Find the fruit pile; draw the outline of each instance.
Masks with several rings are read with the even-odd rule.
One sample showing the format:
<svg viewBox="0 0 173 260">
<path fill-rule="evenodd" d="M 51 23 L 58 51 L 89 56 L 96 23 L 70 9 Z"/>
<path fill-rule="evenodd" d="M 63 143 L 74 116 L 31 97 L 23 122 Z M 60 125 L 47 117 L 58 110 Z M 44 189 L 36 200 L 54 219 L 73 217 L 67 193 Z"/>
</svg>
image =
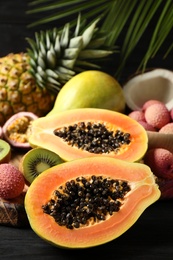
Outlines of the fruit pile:
<svg viewBox="0 0 173 260">
<path fill-rule="evenodd" d="M 18 152 L 22 150 L 22 160 L 20 160 L 20 165 L 17 165 L 27 185 L 30 185 L 34 178 L 43 171 L 55 165 L 64 162 L 57 154 L 41 148 L 31 149 L 28 139 L 31 124 L 40 114 L 37 115 L 30 111 L 36 112 L 36 110 L 16 112 L 18 110 L 13 111 L 14 115 L 10 116 L 9 109 L 5 109 L 5 103 L 4 98 L 0 103 L 3 109 L 1 113 L 6 120 L 0 129 L 1 138 L 0 143 L 1 150 L 0 157 L 0 163 L 6 163 L 5 167 L 10 169 L 12 160 Z M 78 84 L 78 92 L 85 97 L 85 102 L 84 106 L 89 106 L 104 107 L 108 109 L 120 110 L 124 111 L 125 104 L 121 87 L 115 79 L 109 75 L 100 71 L 88 71 L 82 73 L 74 79 Z M 20 91 L 27 95 L 27 99 L 30 104 L 33 102 L 33 93 L 28 91 L 29 87 L 33 80 L 25 70 L 28 65 L 27 60 L 25 55 L 12 55 L 12 54 L 7 57 L 0 60 L 0 70 L 2 73 L 1 78 L 7 78 L 7 72 L 13 76 L 9 85 L 12 86 L 12 82 L 19 84 L 20 80 L 26 87 L 20 85 Z M 24 206 L 23 196 L 23 192 L 17 189 L 21 193 L 16 195 L 16 187 L 10 184 L 10 175 L 6 174 L 6 182 L 4 185 L 4 176 L 1 174 L 2 180 L 0 181 L 1 213 L 1 224 L 7 224 L 20 225 L 17 220 L 13 222 L 7 218 L 6 213 L 10 211 L 12 205 L 16 202 L 12 199 L 19 199 L 22 206 Z M 75 91 L 76 86 L 77 85 L 69 82 L 65 89 L 63 96 L 67 95 L 72 97 L 68 99 L 69 104 L 66 106 L 70 106 L 73 102 L 77 107 L 81 107 L 81 103 L 77 104 L 76 99 L 76 95 L 72 96 L 70 93 Z M 55 114 L 59 112 L 59 97 L 54 107 L 47 104 L 44 99 L 42 104 L 48 112 Z M 23 102 L 26 102 L 26 98 L 21 102 L 20 100 L 9 100 L 9 104 L 14 104 L 15 109 L 24 109 Z M 10 192 L 15 196 L 13 198 L 9 195 L 4 196 L 6 187 L 10 186 L 12 190 Z M 17 90 L 14 90 L 16 94 L 15 96 L 11 89 L 6 88 L 9 95 L 12 94 L 12 97 L 17 97 Z M 90 84 L 88 84 L 83 88 L 82 82 L 84 82 L 90 77 Z M 6 80 L 4 83 L 1 90 L 1 94 L 7 82 Z M 38 97 L 35 101 L 40 104 L 40 100 L 41 96 Z M 16 71 L 15 77 L 11 73 Z M 91 87 L 93 92 L 91 99 Z M 95 78 L 97 78 L 97 85 L 95 82 Z M 50 111 L 50 107 L 53 107 L 52 111 Z M 107 84 L 103 84 L 103 82 L 107 82 Z M 98 90 L 102 87 L 102 91 Z M 34 92 L 38 92 L 36 88 Z M 16 180 L 14 177 L 14 184 Z M 16 76 L 18 80 L 16 82 Z"/>
<path fill-rule="evenodd" d="M 164 103 L 160 101 L 156 100 L 149 100 L 144 103 L 141 110 L 139 110 L 133 111 L 129 113 L 129 116 L 139 122 L 146 130 L 151 131 L 156 131 L 162 133 L 173 133 L 173 108 L 169 111 Z"/>
<path fill-rule="evenodd" d="M 146 167 L 154 154 L 149 154 L 147 132 L 159 132 L 162 128 L 171 123 L 172 114 L 166 108 L 164 104 L 155 100 L 145 103 L 142 111 L 134 111 L 125 116 L 125 101 L 121 87 L 115 79 L 109 75 L 100 71 L 85 71 L 75 76 L 65 84 L 57 96 L 53 108 L 46 116 L 40 117 L 27 111 L 18 113 L 8 119 L 2 128 L 2 141 L 8 144 L 8 154 L 6 149 L 2 159 L 6 158 L 5 163 L 0 163 L 0 182 L 1 212 L 0 216 L 1 224 L 17 226 L 21 226 L 20 220 L 22 214 L 22 225 L 29 223 L 36 232 L 39 227 L 37 221 L 32 223 L 32 216 L 36 220 L 43 221 L 42 216 L 46 214 L 46 221 L 51 222 L 53 218 L 58 220 L 56 224 L 52 224 L 55 230 L 61 230 L 61 226 L 67 226 L 69 230 L 73 227 L 74 240 L 76 241 L 74 223 L 79 231 L 83 226 L 91 230 L 89 240 L 93 236 L 92 227 L 99 229 L 103 222 L 110 218 L 122 226 L 122 232 L 126 231 L 133 223 L 124 213 L 132 209 L 132 203 L 134 210 L 129 214 L 134 214 L 135 207 L 139 207 L 141 211 L 135 216 L 135 220 L 142 214 L 143 210 L 160 198 L 171 198 L 167 194 L 171 184 L 165 180 L 171 180 L 171 172 L 167 172 L 165 178 L 157 173 L 157 169 L 152 166 Z M 23 211 L 12 212 L 11 218 L 16 214 L 16 221 L 7 220 L 6 212 L 11 211 L 11 205 L 18 204 Z M 40 235 L 46 239 L 50 236 L 53 244 L 59 245 L 59 239 L 52 237 L 52 230 L 42 229 Z M 22 151 L 22 155 L 16 166 L 13 165 L 11 158 L 18 150 Z M 165 167 L 164 163 L 172 160 L 171 156 L 160 152 L 157 156 L 163 157 L 161 170 Z M 86 247 L 92 246 L 89 241 L 84 245 L 79 243 L 74 245 L 63 241 L 65 247 Z M 120 235 L 115 224 L 115 230 L 110 236 L 109 241 Z M 106 242 L 101 235 L 96 241 L 99 245 Z M 145 182 L 146 178 L 151 189 L 145 189 Z M 127 186 L 128 190 L 125 196 L 121 193 Z M 116 212 L 120 211 L 124 218 L 120 219 Z M 80 102 L 77 103 L 76 96 L 80 95 Z M 156 183 L 154 173 L 158 177 L 159 183 Z M 163 186 L 161 181 L 161 177 L 165 181 Z M 143 163 L 136 163 L 143 158 Z M 90 79 L 90 85 L 88 90 L 88 79 Z M 145 201 L 142 197 L 145 192 Z M 124 205 L 118 208 L 115 205 Z M 156 112 L 153 118 L 153 111 Z M 71 97 L 67 101 L 67 96 Z M 93 92 L 91 95 L 91 87 Z M 134 188 L 136 184 L 138 188 Z"/>
<path fill-rule="evenodd" d="M 106 59 L 114 52 L 105 48 L 105 39 L 100 35 L 96 20 L 86 28 L 80 28 L 80 15 L 77 21 L 75 31 L 71 33 L 69 24 L 65 25 L 62 31 L 53 30 L 37 32 L 35 41 L 28 38 L 30 48 L 26 53 L 10 54 L 5 57 L 0 58 L 0 190 L 0 224 L 14 226 L 24 226 L 29 224 L 36 233 L 53 244 L 65 247 L 82 248 L 103 244 L 116 238 L 130 228 L 148 206 L 157 201 L 160 197 L 169 198 L 173 196 L 172 187 L 172 153 L 159 150 L 155 153 L 148 149 L 147 131 L 153 132 L 170 131 L 173 118 L 173 112 L 169 113 L 162 103 L 154 101 L 144 105 L 142 112 L 134 111 L 129 116 L 125 114 L 126 103 L 123 89 L 114 77 L 102 71 L 98 61 Z M 159 178 L 159 186 L 156 182 L 155 175 Z M 149 163 L 157 162 L 157 167 Z M 144 163 L 136 162 L 143 159 Z"/>
<path fill-rule="evenodd" d="M 149 150 L 147 151 L 145 147 L 144 129 L 151 132 L 161 132 L 171 128 L 172 122 L 172 112 L 168 111 L 162 102 L 155 100 L 151 100 L 145 103 L 141 111 L 133 111 L 127 116 L 119 112 L 124 112 L 125 108 L 125 102 L 122 90 L 118 82 L 109 75 L 99 71 L 85 71 L 75 76 L 65 84 L 57 96 L 56 100 L 52 109 L 47 115 L 41 118 L 30 112 L 19 112 L 8 119 L 2 128 L 2 137 L 6 140 L 0 140 L 9 146 L 2 150 L 6 151 L 0 163 L 5 162 L 7 168 L 7 163 L 11 167 L 10 161 L 11 155 L 17 152 L 16 148 L 22 152 L 22 157 L 17 165 L 17 169 L 21 174 L 25 182 L 25 194 L 26 192 L 26 187 L 30 186 L 35 178 L 46 170 L 56 165 L 64 163 L 66 160 L 70 160 L 72 154 L 75 159 L 88 156 L 79 149 L 79 155 L 75 152 L 76 148 L 66 148 L 66 144 L 61 148 L 62 140 L 58 141 L 58 137 L 53 136 L 49 134 L 47 138 L 45 134 L 49 132 L 56 133 L 59 123 L 67 125 L 69 122 L 73 122 L 73 116 L 82 126 L 82 120 L 96 121 L 97 120 L 106 121 L 111 130 L 119 128 L 123 134 L 128 135 L 130 146 L 137 145 L 134 149 L 136 152 L 133 157 L 143 158 L 145 164 L 149 165 L 151 169 L 159 179 L 159 185 L 164 184 L 162 189 L 162 198 L 171 198 L 165 192 L 166 188 L 165 183 L 167 184 L 164 177 L 156 173 L 156 166 L 150 165 L 150 161 L 154 162 L 152 152 L 148 157 Z M 116 157 L 128 161 L 132 154 L 125 155 L 128 149 L 121 150 L 120 148 L 117 148 Z M 9 177 L 6 184 L 1 185 L 1 196 L 3 200 L 11 200 L 10 196 L 3 196 L 5 187 L 4 185 L 9 185 L 10 179 Z M 89 77 L 92 84 L 93 95 L 87 95 L 88 91 L 86 83 Z M 66 97 L 76 90 L 75 95 L 70 97 L 69 104 L 65 103 Z M 78 98 L 80 102 L 76 104 L 76 95 L 84 96 L 84 103 Z M 20 189 L 18 194 L 14 193 L 15 198 L 20 197 L 24 189 Z M 171 157 L 167 155 L 163 155 L 163 151 L 160 156 L 164 158 L 168 158 L 171 163 Z M 98 93 L 100 86 L 102 86 L 103 93 Z M 64 158 L 64 151 L 66 151 L 65 160 L 61 159 L 59 155 Z M 169 177 L 169 184 L 170 186 L 170 172 L 165 175 Z M 143 144 L 139 145 L 139 135 Z M 98 106 L 99 110 L 91 108 Z M 77 110 L 71 110 L 71 108 L 77 108 Z M 119 113 L 110 111 L 113 109 Z M 132 122 L 127 118 L 133 118 Z M 10 183 L 11 189 L 15 189 Z M 88 133 L 86 140 L 89 140 Z M 107 85 L 102 83 L 107 81 Z M 63 127 L 60 132 L 64 132 Z M 40 128 L 39 136 L 37 133 Z M 104 119 L 102 119 L 102 110 Z M 164 181 L 161 182 L 161 176 Z M 162 168 L 167 169 L 164 165 Z M 117 101 L 121 98 L 121 102 Z M 127 127 L 129 120 L 129 128 Z M 137 125 L 133 124 L 137 121 Z M 100 108 L 107 108 L 106 110 Z M 72 125 L 68 127 L 71 129 Z M 29 137 L 27 140 L 27 133 Z M 126 148 L 128 145 L 124 144 Z M 67 150 L 69 154 L 67 157 Z M 4 180 L 2 177 L 2 184 Z M 139 147 L 142 148 L 141 152 Z M 102 95 L 106 93 L 108 95 Z M 61 110 L 65 110 L 63 113 Z M 85 108 L 90 107 L 90 109 Z M 109 118 L 114 117 L 114 119 Z M 20 140 L 25 140 L 24 142 Z"/>
<path fill-rule="evenodd" d="M 133 111 L 129 113 L 129 116 L 139 122 L 147 131 L 151 131 L 159 133 L 157 136 L 155 147 L 149 147 L 146 153 L 143 158 L 143 162 L 150 167 L 154 174 L 158 177 L 158 181 L 161 192 L 162 199 L 173 199 L 173 155 L 172 144 L 171 139 L 173 139 L 173 109 L 168 110 L 166 106 L 163 102 L 156 100 L 149 100 L 143 104 L 142 109 L 137 111 Z M 150 138 L 152 138 L 152 133 L 150 133 Z M 165 135 L 169 136 L 167 140 Z"/>
</svg>

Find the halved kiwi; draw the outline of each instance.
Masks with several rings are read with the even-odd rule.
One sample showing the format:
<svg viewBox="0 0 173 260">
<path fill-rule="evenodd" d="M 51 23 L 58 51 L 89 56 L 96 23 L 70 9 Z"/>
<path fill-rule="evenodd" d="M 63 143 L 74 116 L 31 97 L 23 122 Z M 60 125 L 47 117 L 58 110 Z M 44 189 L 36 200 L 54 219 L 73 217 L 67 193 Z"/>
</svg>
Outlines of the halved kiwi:
<svg viewBox="0 0 173 260">
<path fill-rule="evenodd" d="M 8 163 L 10 161 L 11 155 L 11 145 L 10 147 L 9 143 L 2 139 L 0 139 L 0 164 L 3 163 Z"/>
<path fill-rule="evenodd" d="M 38 147 L 30 150 L 23 156 L 19 167 L 25 178 L 29 183 L 32 183 L 35 178 L 40 174 L 47 169 L 64 162 L 59 156 L 59 155 L 49 150 L 42 148 Z"/>
</svg>

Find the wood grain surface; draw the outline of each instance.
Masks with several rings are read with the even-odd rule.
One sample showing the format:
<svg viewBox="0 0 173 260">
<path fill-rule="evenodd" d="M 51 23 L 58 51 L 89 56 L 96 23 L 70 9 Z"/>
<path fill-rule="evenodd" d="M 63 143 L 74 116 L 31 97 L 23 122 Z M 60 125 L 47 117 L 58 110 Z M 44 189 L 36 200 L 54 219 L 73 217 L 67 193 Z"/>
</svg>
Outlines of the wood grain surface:
<svg viewBox="0 0 173 260">
<path fill-rule="evenodd" d="M 66 250 L 59 248 L 57 248 L 47 243 L 35 234 L 30 227 L 26 228 L 21 228 L 0 226 L 0 260 L 6 260 L 10 259 L 17 260 L 55 260 L 80 260 L 84 258 L 94 260 L 94 259 L 125 260 L 173 260 L 173 238 L 172 234 L 173 230 L 173 200 L 170 201 L 159 201 L 147 208 L 137 222 L 125 233 L 120 237 L 115 240 L 104 245 L 93 248 L 82 250 Z M 3 56 L 11 52 L 16 52 L 25 51 L 27 46 L 25 38 L 34 35 L 34 28 L 30 29 L 25 26 L 33 19 L 25 14 L 28 1 L 14 0 L 0 0 L 0 56 Z M 142 53 L 145 48 L 145 41 L 143 38 L 137 47 L 137 51 L 135 51 L 126 66 L 122 77 L 125 81 L 133 72 L 140 59 L 140 52 Z M 165 53 L 166 44 L 156 58 L 153 59 L 150 64 L 151 67 L 161 67 L 169 69 L 173 69 L 172 55 L 167 60 L 162 60 L 162 54 Z M 17 153 L 13 155 L 12 161 L 17 166 L 21 155 Z"/>
</svg>

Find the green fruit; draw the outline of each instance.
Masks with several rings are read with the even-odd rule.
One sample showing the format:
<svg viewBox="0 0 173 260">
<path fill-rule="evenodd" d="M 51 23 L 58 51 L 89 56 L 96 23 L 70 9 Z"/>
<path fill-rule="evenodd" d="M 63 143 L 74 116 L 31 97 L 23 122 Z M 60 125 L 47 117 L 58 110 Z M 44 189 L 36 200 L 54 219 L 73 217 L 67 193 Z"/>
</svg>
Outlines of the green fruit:
<svg viewBox="0 0 173 260">
<path fill-rule="evenodd" d="M 29 183 L 32 183 L 34 179 L 44 171 L 54 166 L 64 162 L 57 154 L 49 150 L 42 148 L 38 147 L 30 150 L 24 155 L 20 163 L 19 167 L 25 178 Z"/>
<path fill-rule="evenodd" d="M 0 139 L 0 164 L 4 163 L 8 163 L 10 161 L 11 157 L 11 147 L 8 142 L 7 142 L 4 140 Z"/>
<path fill-rule="evenodd" d="M 113 110 L 119 112 L 123 112 L 125 108 L 125 100 L 122 88 L 115 78 L 108 74 L 100 71 L 93 70 L 89 70 L 80 73 L 75 76 L 66 83 L 61 90 L 58 95 L 55 101 L 54 108 L 47 114 L 50 115 L 63 111 L 78 108 L 99 108 Z"/>
</svg>

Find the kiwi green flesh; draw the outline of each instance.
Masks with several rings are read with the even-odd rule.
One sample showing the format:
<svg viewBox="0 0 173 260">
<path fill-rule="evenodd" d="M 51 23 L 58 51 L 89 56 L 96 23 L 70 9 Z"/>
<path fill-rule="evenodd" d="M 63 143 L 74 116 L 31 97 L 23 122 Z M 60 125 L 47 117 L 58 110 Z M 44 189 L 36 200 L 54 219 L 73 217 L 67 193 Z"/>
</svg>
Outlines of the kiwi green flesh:
<svg viewBox="0 0 173 260">
<path fill-rule="evenodd" d="M 11 147 L 5 140 L 1 139 L 0 140 L 0 163 L 8 163 L 10 161 L 11 155 Z"/>
<path fill-rule="evenodd" d="M 25 178 L 29 183 L 32 183 L 35 178 L 44 171 L 54 166 L 64 162 L 57 154 L 49 150 L 42 148 L 33 148 L 24 155 L 22 162 L 22 171 Z"/>
</svg>

